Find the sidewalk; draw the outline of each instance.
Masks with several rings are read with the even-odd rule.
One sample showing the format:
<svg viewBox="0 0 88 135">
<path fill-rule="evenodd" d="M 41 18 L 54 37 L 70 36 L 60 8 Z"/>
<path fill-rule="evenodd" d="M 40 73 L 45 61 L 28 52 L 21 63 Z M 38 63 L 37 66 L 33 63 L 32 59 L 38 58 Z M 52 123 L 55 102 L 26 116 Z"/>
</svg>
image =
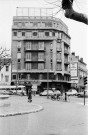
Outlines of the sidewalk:
<svg viewBox="0 0 88 135">
<path fill-rule="evenodd" d="M 43 110 L 43 107 L 38 104 L 36 104 L 36 99 L 33 99 L 34 101 L 30 103 L 28 101 L 27 96 L 10 96 L 9 99 L 8 99 L 2 101 L 0 100 L 2 103 L 4 101 L 5 105 L 4 103 L 4 106 L 0 106 L 0 117 L 2 117 L 11 116 L 24 114 L 33 113 Z"/>
</svg>

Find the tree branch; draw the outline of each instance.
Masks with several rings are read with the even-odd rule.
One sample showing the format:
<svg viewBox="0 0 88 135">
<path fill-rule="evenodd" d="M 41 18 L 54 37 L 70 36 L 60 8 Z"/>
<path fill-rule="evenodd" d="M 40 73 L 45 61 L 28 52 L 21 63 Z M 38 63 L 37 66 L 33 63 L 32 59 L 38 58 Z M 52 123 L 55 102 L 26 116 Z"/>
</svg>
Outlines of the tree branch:
<svg viewBox="0 0 88 135">
<path fill-rule="evenodd" d="M 88 25 L 88 16 L 82 13 L 77 13 L 79 12 L 74 11 L 72 5 L 73 7 L 73 0 L 62 0 L 62 7 L 65 11 L 65 17 L 75 20 L 79 22 L 80 22 L 84 23 Z"/>
</svg>

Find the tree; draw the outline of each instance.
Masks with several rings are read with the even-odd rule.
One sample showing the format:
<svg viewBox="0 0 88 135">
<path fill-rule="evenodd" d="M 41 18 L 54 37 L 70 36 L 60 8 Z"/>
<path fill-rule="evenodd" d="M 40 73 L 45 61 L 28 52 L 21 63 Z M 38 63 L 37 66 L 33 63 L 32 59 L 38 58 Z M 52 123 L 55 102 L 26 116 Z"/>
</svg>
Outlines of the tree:
<svg viewBox="0 0 88 135">
<path fill-rule="evenodd" d="M 88 25 L 88 16 L 82 13 L 77 13 L 79 12 L 74 11 L 73 6 L 73 1 L 75 0 L 62 0 L 62 9 L 66 10 L 65 11 L 65 17 L 78 21 L 84 23 Z"/>
<path fill-rule="evenodd" d="M 76 21 L 81 22 L 88 25 L 88 16 L 85 14 L 76 12 L 73 8 L 73 4 L 74 0 L 55 0 L 57 1 L 54 0 L 53 2 L 49 2 L 46 0 L 45 1 L 45 2 L 54 6 L 54 8 L 58 8 L 58 10 L 55 14 L 55 15 L 63 9 L 65 12 L 65 17 L 71 19 L 75 20 Z"/>
<path fill-rule="evenodd" d="M 5 66 L 3 65 L 7 65 L 11 63 L 11 61 L 10 54 L 6 52 L 10 51 L 5 48 L 4 50 L 1 46 L 0 51 L 0 70 Z"/>
</svg>

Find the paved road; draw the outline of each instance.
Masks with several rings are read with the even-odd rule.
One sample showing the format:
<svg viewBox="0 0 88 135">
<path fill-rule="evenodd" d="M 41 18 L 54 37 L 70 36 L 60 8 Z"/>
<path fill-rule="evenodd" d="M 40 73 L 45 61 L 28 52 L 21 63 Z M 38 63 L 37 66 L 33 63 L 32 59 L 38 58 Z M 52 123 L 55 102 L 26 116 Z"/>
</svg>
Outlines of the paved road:
<svg viewBox="0 0 88 135">
<path fill-rule="evenodd" d="M 79 103 L 78 100 L 81 101 L 82 99 L 76 99 L 75 101 L 77 100 L 77 102 L 68 102 L 52 101 L 50 99 L 46 99 L 46 97 L 33 97 L 33 103 L 31 104 L 39 104 L 43 106 L 44 108 L 44 110 L 36 113 L 27 114 L 23 115 L 12 116 L 8 117 L 0 117 L 0 135 L 88 135 L 88 114 L 87 116 L 88 107 L 81 104 L 77 104 Z M 23 101 L 26 100 L 26 97 L 24 97 L 19 99 Z"/>
</svg>

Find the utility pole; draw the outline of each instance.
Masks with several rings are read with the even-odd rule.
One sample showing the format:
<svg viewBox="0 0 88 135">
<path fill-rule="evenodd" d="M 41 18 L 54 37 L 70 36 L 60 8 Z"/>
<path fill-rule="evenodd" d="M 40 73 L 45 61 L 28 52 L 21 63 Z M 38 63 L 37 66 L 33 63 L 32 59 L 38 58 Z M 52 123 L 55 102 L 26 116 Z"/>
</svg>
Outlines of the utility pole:
<svg viewBox="0 0 88 135">
<path fill-rule="evenodd" d="M 47 100 L 49 97 L 49 72 L 47 68 Z"/>
</svg>

